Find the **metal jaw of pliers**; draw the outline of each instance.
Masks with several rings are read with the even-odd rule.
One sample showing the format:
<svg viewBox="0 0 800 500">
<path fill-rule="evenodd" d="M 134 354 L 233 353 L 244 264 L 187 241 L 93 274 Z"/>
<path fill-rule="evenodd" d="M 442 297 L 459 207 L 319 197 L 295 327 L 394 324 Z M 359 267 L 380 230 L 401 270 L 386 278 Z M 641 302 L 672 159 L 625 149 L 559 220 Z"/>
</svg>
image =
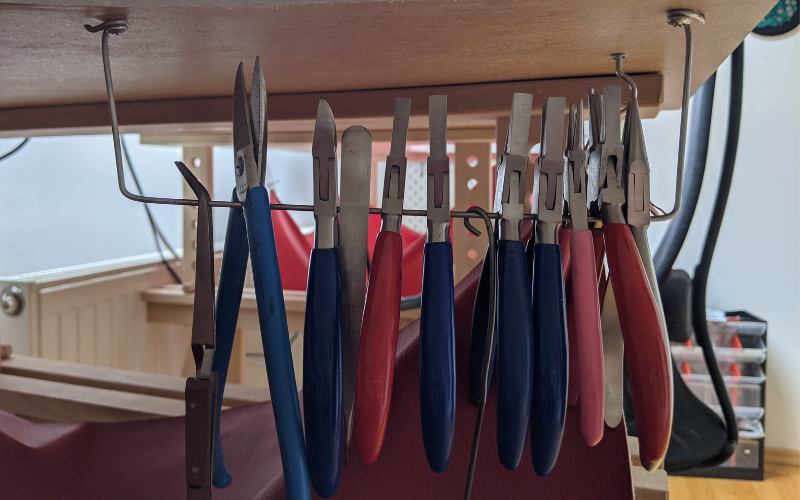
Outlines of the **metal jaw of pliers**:
<svg viewBox="0 0 800 500">
<path fill-rule="evenodd" d="M 249 107 L 247 103 L 247 98 L 243 68 L 244 64 L 240 63 L 235 84 L 234 101 L 234 138 L 239 138 L 239 142 L 234 141 L 236 178 L 236 192 L 240 202 L 245 203 L 248 191 L 255 186 L 263 186 L 266 173 L 267 123 L 267 101 L 263 70 L 260 58 L 256 57 Z"/>
<path fill-rule="evenodd" d="M 541 152 L 535 164 L 532 210 L 536 217 L 536 242 L 544 244 L 556 244 L 558 240 L 556 232 L 562 221 L 563 207 L 563 179 L 565 166 L 563 152 L 563 118 L 565 111 L 565 98 L 547 98 L 543 105 L 542 124 Z"/>
<path fill-rule="evenodd" d="M 312 484 L 317 494 L 324 498 L 330 497 L 337 491 L 341 474 L 343 433 L 342 370 L 342 302 L 341 269 L 338 245 L 337 193 L 338 189 L 336 157 L 336 126 L 331 110 L 325 99 L 320 99 L 312 146 L 314 187 L 314 211 L 316 222 L 315 245 L 310 257 L 307 287 L 304 332 L 303 392 L 306 456 Z"/>
<path fill-rule="evenodd" d="M 502 214 L 499 231 L 499 239 L 503 240 L 520 241 L 520 226 L 523 218 L 524 202 L 524 195 L 529 158 L 527 145 L 530 126 L 530 110 L 532 106 L 532 96 L 528 94 L 514 93 L 512 107 L 504 150 L 502 155 L 497 162 L 497 179 L 493 210 Z"/>
<path fill-rule="evenodd" d="M 456 399 L 454 292 L 452 245 L 449 240 L 450 209 L 449 184 L 449 159 L 446 153 L 447 98 L 443 95 L 429 97 L 430 154 L 427 164 L 427 197 L 428 233 L 424 252 L 421 300 L 420 337 L 420 404 L 423 440 L 427 460 L 432 470 L 439 473 L 444 472 L 450 460 L 454 440 Z"/>
<path fill-rule="evenodd" d="M 177 162 L 178 168 L 198 198 L 197 236 L 195 290 L 192 330 L 192 351 L 196 367 L 196 376 L 187 380 L 185 392 L 186 413 L 185 425 L 186 481 L 188 499 L 210 499 L 212 495 L 212 482 L 214 471 L 215 447 L 215 427 L 218 409 L 217 404 L 219 373 L 212 370 L 215 352 L 215 334 L 213 230 L 209 193 L 183 163 Z"/>
<path fill-rule="evenodd" d="M 391 231 L 399 233 L 401 224 L 407 163 L 405 152 L 410 114 L 411 99 L 397 98 L 395 106 L 390 153 L 386 161 L 381 211 L 382 215 L 382 231 Z"/>
<path fill-rule="evenodd" d="M 334 118 L 329 106 L 324 99 L 320 98 L 312 147 L 314 188 L 314 215 L 316 220 L 315 249 L 330 249 L 338 246 L 338 218 L 337 214 L 338 194 L 338 186 L 336 160 L 336 130 Z"/>
<path fill-rule="evenodd" d="M 599 187 L 597 202 L 600 207 L 604 222 L 624 222 L 624 216 L 622 212 L 622 205 L 625 201 L 625 178 L 623 166 L 624 154 L 624 148 L 621 141 L 619 111 L 621 104 L 621 89 L 619 85 L 604 86 L 603 103 L 603 141 L 597 150 L 593 152 L 590 161 L 595 160 L 599 165 L 597 186 Z"/>
<path fill-rule="evenodd" d="M 568 129 L 567 148 L 565 153 L 567 158 L 567 181 L 564 185 L 565 199 L 567 203 L 571 229 L 582 231 L 588 230 L 587 199 L 586 171 L 587 153 L 584 147 L 584 135 L 583 131 L 584 115 L 584 100 L 580 99 L 576 108 L 574 104 L 570 105 Z"/>
<path fill-rule="evenodd" d="M 382 205 L 382 227 L 375 244 L 361 331 L 354 403 L 353 437 L 361 459 L 369 465 L 378 459 L 383 443 L 390 407 L 399 324 L 403 243 L 400 230 L 406 169 L 405 153 L 411 100 L 398 97 L 395 104 L 391 149 L 386 164 Z"/>
</svg>

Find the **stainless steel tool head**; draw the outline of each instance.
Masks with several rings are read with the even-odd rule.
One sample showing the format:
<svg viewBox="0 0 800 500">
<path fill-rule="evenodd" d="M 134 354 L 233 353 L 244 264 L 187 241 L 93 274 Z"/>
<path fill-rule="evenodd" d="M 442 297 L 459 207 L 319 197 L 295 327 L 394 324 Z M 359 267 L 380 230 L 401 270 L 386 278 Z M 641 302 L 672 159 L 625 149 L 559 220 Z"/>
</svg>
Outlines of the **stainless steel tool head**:
<svg viewBox="0 0 800 500">
<path fill-rule="evenodd" d="M 336 156 L 336 145 L 337 139 L 335 121 L 331 110 L 328 104 L 324 99 L 319 99 L 318 109 L 312 145 L 314 190 L 314 213 L 316 221 L 315 248 L 333 248 L 338 246 L 338 219 L 337 215 L 338 191 Z"/>
<path fill-rule="evenodd" d="M 543 104 L 541 142 L 541 152 L 535 164 L 532 208 L 532 212 L 537 215 L 537 221 L 555 224 L 560 224 L 562 220 L 563 208 L 563 178 L 565 166 L 563 133 L 566 99 L 562 97 L 549 97 Z"/>
<path fill-rule="evenodd" d="M 504 152 L 497 162 L 497 175 L 494 208 L 494 212 L 501 212 L 500 238 L 508 240 L 519 240 L 519 226 L 522 220 L 524 203 L 524 192 L 529 158 L 528 153 L 528 144 L 532 104 L 532 94 L 514 93 Z"/>
<path fill-rule="evenodd" d="M 567 180 L 564 184 L 565 198 L 568 204 L 571 227 L 577 230 L 588 230 L 587 208 L 586 169 L 587 154 L 584 148 L 584 112 L 583 99 L 579 99 L 577 107 L 571 103 L 570 107 L 566 156 L 567 156 Z"/>
<path fill-rule="evenodd" d="M 405 154 L 410 114 L 411 99 L 397 97 L 395 105 L 391 145 L 390 153 L 386 162 L 383 193 L 381 210 L 383 215 L 383 223 L 382 230 L 387 230 L 399 232 L 402 219 L 402 213 L 407 161 Z"/>
<path fill-rule="evenodd" d="M 647 227 L 650 223 L 650 170 L 637 98 L 631 98 L 628 103 L 625 126 L 626 131 L 624 173 L 627 177 L 626 190 L 626 218 L 629 225 L 641 227 Z"/>
<path fill-rule="evenodd" d="M 430 155 L 427 161 L 427 207 L 428 229 L 428 242 L 441 242 L 449 240 L 450 204 L 449 165 L 449 158 L 446 153 L 447 99 L 445 95 L 429 96 Z"/>
<path fill-rule="evenodd" d="M 241 202 L 245 202 L 248 190 L 262 184 L 265 173 L 266 151 L 266 96 L 264 89 L 263 71 L 257 59 L 255 72 L 257 76 L 255 82 L 256 102 L 248 102 L 243 67 L 243 63 L 239 64 L 235 82 L 233 98 L 233 133 L 235 168 L 237 196 Z M 257 115 L 250 114 L 257 110 Z"/>
<path fill-rule="evenodd" d="M 592 215 L 596 216 L 600 216 L 600 191 L 601 187 L 600 170 L 600 165 L 601 147 L 604 140 L 603 135 L 603 111 L 604 107 L 603 96 L 594 92 L 591 88 L 588 97 L 588 103 L 590 123 L 590 143 L 588 149 L 587 202 L 587 207 Z"/>
<path fill-rule="evenodd" d="M 604 139 L 601 148 L 599 177 L 601 189 L 600 196 L 602 203 L 621 204 L 625 202 L 624 191 L 624 180 L 623 170 L 624 150 L 621 140 L 620 125 L 621 89 L 620 85 L 609 85 L 604 87 L 604 99 L 603 121 Z"/>
<path fill-rule="evenodd" d="M 341 266 L 343 357 L 343 403 L 345 423 L 345 458 L 349 456 L 352 433 L 354 393 L 362 319 L 365 301 L 370 185 L 372 154 L 372 138 L 368 130 L 361 126 L 351 126 L 342 134 L 341 155 L 341 205 L 339 215 L 339 250 Z"/>
</svg>

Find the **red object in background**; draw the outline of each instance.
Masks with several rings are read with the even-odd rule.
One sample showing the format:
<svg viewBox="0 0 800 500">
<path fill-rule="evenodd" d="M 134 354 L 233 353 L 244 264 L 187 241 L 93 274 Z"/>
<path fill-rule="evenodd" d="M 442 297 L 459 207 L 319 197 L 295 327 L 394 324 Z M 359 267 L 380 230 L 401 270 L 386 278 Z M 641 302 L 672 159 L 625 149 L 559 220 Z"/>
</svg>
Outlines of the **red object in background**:
<svg viewBox="0 0 800 500">
<path fill-rule="evenodd" d="M 310 253 L 313 246 L 313 233 L 310 244 L 307 238 L 300 231 L 288 211 L 280 210 L 272 210 L 272 219 L 280 270 L 282 287 L 286 290 L 306 290 Z M 270 192 L 270 203 L 281 203 L 274 192 Z"/>
<path fill-rule="evenodd" d="M 185 499 L 184 470 L 184 419 L 180 417 L 131 422 L 68 424 L 34 424 L 0 411 L 0 483 L 4 497 L 16 500 L 45 500 L 111 498 L 116 500 Z M 419 399 L 419 320 L 399 332 L 394 389 L 382 455 L 373 465 L 364 465 L 353 454 L 342 472 L 340 487 L 334 498 L 353 500 L 418 500 L 459 498 L 463 495 L 477 410 L 469 401 L 467 372 L 472 308 L 482 265 L 478 265 L 455 289 L 457 393 L 457 414 L 453 454 L 447 470 L 440 475 L 429 470 L 422 440 Z M 634 500 L 625 425 L 605 429 L 604 437 L 596 447 L 587 447 L 581 435 L 579 413 L 576 408 L 568 408 L 562 448 L 555 468 L 547 478 L 537 478 L 530 461 L 525 459 L 516 471 L 507 471 L 498 460 L 496 440 L 496 392 L 493 388 L 487 405 L 472 496 L 473 500 L 531 498 L 613 500 Z M 222 441 L 234 482 L 226 489 L 214 489 L 215 500 L 276 500 L 285 498 L 282 470 L 271 404 L 267 402 L 221 411 Z"/>
<path fill-rule="evenodd" d="M 309 257 L 314 245 L 314 233 L 303 235 L 287 211 L 273 210 L 272 215 L 283 289 L 306 291 Z M 402 297 L 420 295 L 421 289 L 425 235 L 416 232 L 402 225 L 401 232 L 403 240 L 403 276 L 401 292 Z M 381 226 L 381 214 L 369 214 L 368 255 L 371 262 L 376 240 Z M 271 203 L 280 203 L 275 193 L 270 193 Z"/>
</svg>

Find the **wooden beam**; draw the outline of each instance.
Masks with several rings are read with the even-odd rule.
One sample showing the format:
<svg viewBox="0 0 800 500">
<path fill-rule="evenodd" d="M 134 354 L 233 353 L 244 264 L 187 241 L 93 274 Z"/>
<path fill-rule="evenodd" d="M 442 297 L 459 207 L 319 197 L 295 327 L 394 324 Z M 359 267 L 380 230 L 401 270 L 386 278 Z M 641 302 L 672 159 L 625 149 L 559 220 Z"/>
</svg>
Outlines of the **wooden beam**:
<svg viewBox="0 0 800 500">
<path fill-rule="evenodd" d="M 366 119 L 379 119 L 363 125 L 369 128 L 390 130 L 395 97 L 407 97 L 412 99 L 412 129 L 427 129 L 428 95 L 448 94 L 449 124 L 455 128 L 473 126 L 477 122 L 485 125 L 487 120 L 508 114 L 513 93 L 518 92 L 534 94 L 533 114 L 540 114 L 543 100 L 549 96 L 564 96 L 571 102 L 586 96 L 589 88 L 599 88 L 611 84 L 617 85 L 622 82 L 615 76 L 598 76 L 559 79 L 510 81 L 502 82 L 389 89 L 287 94 L 272 94 L 268 96 L 270 131 L 312 131 L 319 97 L 327 98 L 337 120 L 337 126 L 343 130 L 348 123 Z M 93 103 L 0 109 L 0 136 L 31 135 L 44 132 L 48 135 L 74 134 L 86 129 L 96 132 L 110 125 L 107 101 Z M 232 100 L 229 94 L 224 96 L 158 100 L 122 101 L 117 103 L 119 122 L 122 127 L 175 124 L 175 130 L 189 124 L 230 122 L 232 113 Z M 640 107 L 644 110 L 659 108 L 663 101 L 664 80 L 661 74 L 633 74 L 639 90 Z M 282 126 L 275 122 L 293 122 Z"/>
<path fill-rule="evenodd" d="M 185 379 L 178 377 L 159 375 L 129 370 L 87 365 L 20 355 L 13 355 L 0 366 L 0 374 L 61 383 L 77 386 L 88 387 L 180 400 L 184 399 Z M 251 387 L 227 383 L 222 403 L 227 406 L 236 406 L 268 400 L 268 390 L 261 388 Z"/>
</svg>

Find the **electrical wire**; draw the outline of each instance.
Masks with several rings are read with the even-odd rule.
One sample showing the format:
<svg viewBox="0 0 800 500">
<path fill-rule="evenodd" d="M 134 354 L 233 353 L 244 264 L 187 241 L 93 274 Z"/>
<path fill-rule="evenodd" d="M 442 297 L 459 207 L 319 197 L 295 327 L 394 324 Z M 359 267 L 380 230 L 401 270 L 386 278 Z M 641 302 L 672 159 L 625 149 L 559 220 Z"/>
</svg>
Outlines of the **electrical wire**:
<svg viewBox="0 0 800 500">
<path fill-rule="evenodd" d="M 176 260 L 178 255 L 166 238 L 155 220 L 148 203 L 142 203 L 147 215 L 155 243 L 158 252 L 161 258 L 163 264 L 177 284 L 183 284 L 182 280 L 168 261 L 162 248 L 161 240 Z M 145 196 L 137 175 L 134 168 L 124 136 L 120 136 L 120 139 L 124 156 L 139 194 Z"/>
<path fill-rule="evenodd" d="M 697 342 L 702 348 L 708 370 L 723 413 L 728 437 L 722 450 L 716 455 L 705 460 L 699 467 L 709 467 L 721 464 L 733 454 L 738 442 L 738 423 L 730 399 L 724 396 L 727 389 L 715 357 L 708 329 L 706 314 L 706 297 L 709 274 L 713 256 L 719 235 L 731 188 L 739 140 L 742 111 L 744 71 L 744 41 L 733 52 L 731 59 L 731 81 L 728 124 L 724 155 L 715 202 L 699 264 L 695 268 L 693 283 L 692 310 L 692 320 Z"/>
<path fill-rule="evenodd" d="M 8 152 L 0 156 L 0 161 L 2 161 L 12 156 L 21 150 L 30 140 L 30 138 L 25 138 L 21 143 L 14 148 Z"/>
</svg>

